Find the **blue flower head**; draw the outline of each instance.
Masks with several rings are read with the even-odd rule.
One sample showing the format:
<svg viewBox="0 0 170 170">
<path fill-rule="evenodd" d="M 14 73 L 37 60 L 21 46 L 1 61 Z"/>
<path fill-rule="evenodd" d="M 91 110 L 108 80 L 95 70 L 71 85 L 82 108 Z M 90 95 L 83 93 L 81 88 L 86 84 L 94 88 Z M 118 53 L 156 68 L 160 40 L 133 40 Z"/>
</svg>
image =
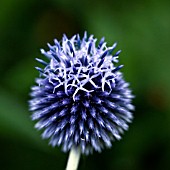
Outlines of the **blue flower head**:
<svg viewBox="0 0 170 170">
<path fill-rule="evenodd" d="M 36 79 L 36 85 L 32 87 L 31 96 L 32 98 L 29 102 L 29 107 L 32 112 L 32 120 L 36 121 L 35 127 L 39 130 L 43 129 L 42 138 L 49 138 L 49 143 L 53 146 L 61 146 L 63 151 L 69 151 L 74 146 L 79 147 L 82 153 L 86 155 L 93 152 L 93 150 L 100 152 L 103 148 L 112 146 L 112 142 L 116 139 L 121 139 L 121 135 L 123 131 L 128 129 L 128 123 L 130 123 L 133 117 L 131 112 L 134 108 L 132 104 L 131 104 L 133 96 L 129 88 L 129 84 L 124 80 L 121 72 L 119 71 L 122 66 L 114 66 L 118 61 L 118 57 L 120 50 L 112 55 L 117 43 L 110 47 L 107 47 L 103 37 L 98 44 L 96 39 L 92 35 L 88 37 L 86 31 L 83 37 L 82 40 L 78 34 L 69 39 L 64 34 L 61 42 L 55 39 L 53 45 L 48 44 L 49 51 L 41 50 L 41 53 L 48 59 L 48 63 L 38 58 L 37 61 L 44 65 L 44 68 L 35 67 L 40 73 L 40 77 Z"/>
</svg>

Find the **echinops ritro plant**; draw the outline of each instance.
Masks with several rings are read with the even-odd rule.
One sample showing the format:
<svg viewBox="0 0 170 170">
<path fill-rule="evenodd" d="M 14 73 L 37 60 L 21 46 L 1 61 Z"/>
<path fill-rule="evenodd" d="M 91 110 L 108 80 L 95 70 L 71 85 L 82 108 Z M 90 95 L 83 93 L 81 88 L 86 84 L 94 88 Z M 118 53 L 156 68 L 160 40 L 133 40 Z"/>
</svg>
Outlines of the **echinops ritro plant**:
<svg viewBox="0 0 170 170">
<path fill-rule="evenodd" d="M 49 139 L 49 143 L 53 146 L 61 146 L 63 151 L 68 151 L 74 147 L 79 148 L 81 153 L 87 155 L 93 152 L 93 150 L 100 152 L 106 147 L 111 147 L 112 143 L 115 139 L 120 140 L 123 132 L 128 129 L 128 125 L 132 120 L 133 117 L 131 112 L 134 108 L 132 101 L 133 96 L 129 88 L 129 84 L 125 81 L 121 72 L 122 65 L 117 66 L 119 51 L 115 52 L 116 43 L 109 47 L 108 48 L 103 37 L 97 44 L 97 39 L 92 36 L 94 35 L 87 36 L 87 33 L 85 32 L 82 40 L 78 34 L 69 39 L 66 35 L 63 35 L 62 42 L 55 39 L 53 45 L 48 44 L 49 50 L 47 51 L 41 49 L 41 53 L 47 58 L 47 62 L 39 58 L 35 59 L 44 66 L 43 68 L 35 67 L 40 73 L 40 77 L 35 79 L 36 85 L 31 88 L 31 99 L 29 102 L 29 107 L 32 112 L 32 120 L 36 121 L 35 127 L 40 130 L 43 129 L 42 138 Z"/>
</svg>

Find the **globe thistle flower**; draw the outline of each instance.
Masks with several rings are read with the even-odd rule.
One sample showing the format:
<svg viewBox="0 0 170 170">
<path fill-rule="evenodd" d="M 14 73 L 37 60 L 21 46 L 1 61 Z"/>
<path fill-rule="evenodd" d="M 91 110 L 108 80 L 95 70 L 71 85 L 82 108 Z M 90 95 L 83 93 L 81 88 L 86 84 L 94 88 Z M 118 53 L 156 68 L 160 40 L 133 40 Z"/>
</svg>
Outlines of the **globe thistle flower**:
<svg viewBox="0 0 170 170">
<path fill-rule="evenodd" d="M 118 56 L 120 51 L 112 54 L 116 46 L 116 42 L 112 47 L 107 47 L 103 37 L 97 45 L 97 39 L 91 35 L 88 37 L 86 31 L 83 37 L 82 40 L 78 34 L 69 39 L 64 34 L 61 42 L 55 39 L 53 45 L 48 44 L 49 52 L 41 49 L 41 53 L 47 58 L 48 63 L 41 59 L 35 59 L 44 66 L 43 68 L 35 67 L 40 73 L 40 77 L 36 79 L 36 85 L 32 87 L 31 96 L 32 98 L 29 102 L 29 107 L 32 112 L 32 120 L 36 121 L 35 127 L 39 130 L 43 129 L 42 138 L 49 139 L 49 143 L 53 146 L 61 146 L 63 151 L 68 151 L 73 147 L 79 147 L 82 153 L 87 155 L 93 152 L 93 150 L 100 152 L 106 147 L 111 147 L 112 143 L 115 139 L 120 140 L 123 132 L 128 129 L 128 123 L 130 123 L 133 117 L 131 112 L 134 108 L 132 104 L 131 104 L 133 96 L 129 88 L 129 84 L 124 80 L 121 72 L 119 71 L 122 67 L 122 65 L 116 66 L 118 62 Z"/>
</svg>

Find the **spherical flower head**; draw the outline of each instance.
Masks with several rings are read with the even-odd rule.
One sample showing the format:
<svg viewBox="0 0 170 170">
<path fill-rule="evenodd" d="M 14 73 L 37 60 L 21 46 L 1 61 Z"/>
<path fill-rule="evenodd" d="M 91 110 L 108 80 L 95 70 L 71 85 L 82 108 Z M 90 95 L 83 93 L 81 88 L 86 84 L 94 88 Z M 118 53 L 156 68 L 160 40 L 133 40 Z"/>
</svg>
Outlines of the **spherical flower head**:
<svg viewBox="0 0 170 170">
<path fill-rule="evenodd" d="M 129 84 L 124 80 L 121 72 L 119 71 L 122 66 L 115 66 L 118 61 L 118 56 L 121 51 L 112 54 L 116 46 L 116 42 L 112 47 L 107 47 L 103 37 L 97 45 L 96 44 L 97 39 L 92 35 L 88 37 L 86 31 L 83 37 L 82 40 L 78 34 L 69 39 L 64 34 L 61 42 L 54 40 L 54 45 L 48 44 L 49 48 L 49 51 L 41 50 L 41 53 L 48 59 L 48 63 L 40 59 L 36 59 L 45 67 L 41 68 L 36 67 L 40 73 L 40 77 L 36 79 L 36 85 L 32 87 L 31 96 L 32 98 L 29 102 L 29 107 L 32 112 L 32 120 L 36 121 L 35 127 L 39 130 L 43 129 L 42 138 L 49 138 L 49 143 L 53 146 L 61 146 L 63 151 L 68 151 L 73 147 L 79 147 L 82 153 L 86 155 L 93 152 L 93 150 L 101 152 L 103 148 L 112 146 L 112 142 L 116 139 L 121 139 L 121 134 L 128 129 L 128 123 L 130 123 L 133 117 L 131 112 L 134 108 L 132 104 L 131 104 L 133 96 L 129 88 Z"/>
</svg>

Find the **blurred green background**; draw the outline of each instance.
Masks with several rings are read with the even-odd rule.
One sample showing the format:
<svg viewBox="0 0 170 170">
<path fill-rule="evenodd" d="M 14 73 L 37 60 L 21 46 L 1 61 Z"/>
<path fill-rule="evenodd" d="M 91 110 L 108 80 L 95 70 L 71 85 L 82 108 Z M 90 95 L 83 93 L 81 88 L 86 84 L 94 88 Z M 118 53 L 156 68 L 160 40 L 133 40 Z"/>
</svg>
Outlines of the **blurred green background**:
<svg viewBox="0 0 170 170">
<path fill-rule="evenodd" d="M 109 46 L 116 42 L 118 42 L 117 50 L 122 49 L 120 57 L 120 63 L 126 66 L 122 69 L 125 79 L 131 83 L 131 87 L 136 97 L 134 101 L 136 108 L 134 115 L 134 120 L 129 129 L 124 135 L 122 140 L 114 143 L 112 149 L 106 149 L 101 154 L 95 153 L 88 157 L 83 156 L 80 161 L 79 170 L 149 170 L 166 170 L 170 169 L 170 87 L 170 51 L 170 0 L 116 1 L 102 1 L 96 0 L 92 1 L 84 0 L 40 0 L 1 0 L 0 3 L 0 106 L 0 170 L 61 170 L 65 169 L 68 154 L 61 152 L 60 148 L 53 148 L 49 146 L 47 141 L 41 140 L 40 133 L 33 128 L 34 123 L 30 119 L 30 115 L 27 102 L 29 97 L 30 86 L 34 84 L 34 78 L 39 74 L 34 68 L 37 64 L 34 58 L 41 57 L 39 49 L 43 48 L 47 49 L 46 42 L 53 43 L 54 37 L 60 40 L 64 32 L 69 37 L 77 33 L 83 34 L 86 29 L 89 34 L 93 34 L 99 39 L 104 35 Z"/>
</svg>

